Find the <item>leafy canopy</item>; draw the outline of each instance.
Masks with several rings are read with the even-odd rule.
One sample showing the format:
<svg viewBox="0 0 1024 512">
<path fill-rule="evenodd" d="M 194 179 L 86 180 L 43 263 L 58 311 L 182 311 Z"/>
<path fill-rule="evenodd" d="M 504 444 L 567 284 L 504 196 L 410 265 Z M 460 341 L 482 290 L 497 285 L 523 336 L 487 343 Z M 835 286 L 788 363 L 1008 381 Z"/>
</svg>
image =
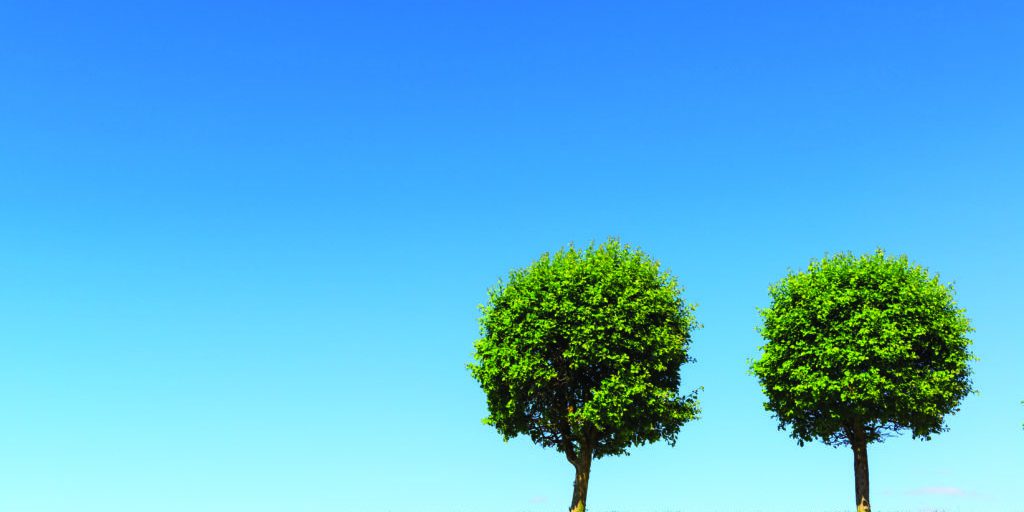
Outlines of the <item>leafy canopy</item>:
<svg viewBox="0 0 1024 512">
<path fill-rule="evenodd" d="M 507 284 L 501 282 L 489 291 L 489 303 L 482 306 L 481 337 L 475 344 L 475 363 L 468 366 L 485 393 L 490 414 L 483 422 L 494 426 L 506 440 L 524 434 L 542 446 L 555 448 L 573 461 L 581 447 L 595 458 L 626 453 L 628 447 L 664 439 L 673 444 L 680 426 L 698 415 L 696 392 L 679 397 L 680 367 L 689 360 L 690 331 L 697 326 L 690 306 L 683 301 L 677 281 L 643 253 L 612 239 L 604 244 L 581 251 L 571 246 L 552 255 L 546 254 L 527 268 L 511 271 Z"/>
<path fill-rule="evenodd" d="M 938 276 L 930 276 L 924 268 L 910 263 L 905 256 L 890 258 L 882 250 L 857 258 L 847 253 L 812 262 L 805 272 L 791 273 L 770 288 L 772 306 L 759 311 L 764 321 L 759 333 L 766 339 L 761 359 L 752 363 L 752 372 L 757 376 L 768 399 L 764 406 L 778 419 L 780 430 L 788 426 L 800 444 L 817 438 L 830 445 L 849 444 L 849 429 L 863 428 L 869 442 L 908 428 L 915 438 L 927 438 L 944 430 L 944 415 L 956 412 L 962 399 L 971 392 L 969 340 L 966 335 L 973 330 L 963 311 L 954 303 L 952 286 L 939 284 Z"/>
</svg>

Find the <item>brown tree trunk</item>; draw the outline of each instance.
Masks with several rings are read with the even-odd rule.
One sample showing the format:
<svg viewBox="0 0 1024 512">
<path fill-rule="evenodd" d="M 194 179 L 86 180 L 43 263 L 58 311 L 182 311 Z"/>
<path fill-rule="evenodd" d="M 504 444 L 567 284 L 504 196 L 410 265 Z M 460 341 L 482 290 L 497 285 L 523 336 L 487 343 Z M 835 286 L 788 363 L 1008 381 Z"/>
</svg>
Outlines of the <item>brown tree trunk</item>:
<svg viewBox="0 0 1024 512">
<path fill-rule="evenodd" d="M 857 512 L 870 512 L 869 483 L 868 458 L 867 455 L 867 439 L 862 427 L 853 429 L 853 434 L 849 440 L 854 456 L 855 487 Z"/>
<path fill-rule="evenodd" d="M 579 455 L 573 463 L 576 470 L 572 500 L 570 512 L 585 512 L 590 470 L 592 458 L 592 453 L 590 449 L 586 447 L 582 447 L 579 451 Z"/>
</svg>

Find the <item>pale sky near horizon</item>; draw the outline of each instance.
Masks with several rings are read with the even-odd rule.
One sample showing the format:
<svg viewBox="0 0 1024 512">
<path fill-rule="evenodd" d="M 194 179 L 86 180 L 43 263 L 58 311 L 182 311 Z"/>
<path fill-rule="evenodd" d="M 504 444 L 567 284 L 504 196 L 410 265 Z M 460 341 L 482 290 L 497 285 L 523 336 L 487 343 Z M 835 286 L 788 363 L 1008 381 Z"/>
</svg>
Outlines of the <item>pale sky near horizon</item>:
<svg viewBox="0 0 1024 512">
<path fill-rule="evenodd" d="M 905 254 L 954 285 L 974 327 L 975 387 L 944 433 L 925 443 L 905 435 L 868 448 L 875 511 L 1021 512 L 1020 482 L 1024 480 L 1024 345 L 1017 322 L 1024 307 L 1021 253 L 1024 248 L 1024 5 L 1014 2 L 681 2 L 641 4 L 509 2 L 146 2 L 12 2 L 0 5 L 0 344 L 0 512 L 549 512 L 568 508 L 573 471 L 562 455 L 518 438 L 508 443 L 480 421 L 486 414 L 483 394 L 466 370 L 488 286 L 547 251 L 615 236 L 646 251 L 677 276 L 704 327 L 693 334 L 694 363 L 683 368 L 684 392 L 701 386 L 702 417 L 682 428 L 675 448 L 660 443 L 594 462 L 589 501 L 592 512 L 852 511 L 853 475 L 850 450 L 796 444 L 761 407 L 762 395 L 746 364 L 762 342 L 755 331 L 770 283 L 830 252 Z"/>
</svg>

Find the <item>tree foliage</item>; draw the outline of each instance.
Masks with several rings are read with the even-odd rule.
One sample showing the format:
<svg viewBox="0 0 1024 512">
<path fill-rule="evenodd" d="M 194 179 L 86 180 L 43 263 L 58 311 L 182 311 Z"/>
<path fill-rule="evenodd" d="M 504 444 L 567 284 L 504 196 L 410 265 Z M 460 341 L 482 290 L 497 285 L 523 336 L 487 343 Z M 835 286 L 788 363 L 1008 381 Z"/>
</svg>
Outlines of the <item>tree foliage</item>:
<svg viewBox="0 0 1024 512">
<path fill-rule="evenodd" d="M 552 255 L 547 253 L 527 268 L 511 271 L 507 281 L 489 290 L 489 302 L 482 307 L 481 337 L 475 344 L 475 362 L 468 367 L 485 392 L 490 415 L 483 422 L 494 426 L 505 439 L 527 434 L 535 443 L 564 452 L 571 463 L 589 454 L 596 458 L 627 453 L 629 447 L 664 439 L 673 444 L 680 426 L 698 415 L 696 392 L 680 397 L 680 366 L 689 361 L 690 331 L 697 326 L 690 306 L 683 301 L 678 281 L 645 254 L 613 239 L 600 246 L 579 250 L 571 246 Z"/>
<path fill-rule="evenodd" d="M 962 399 L 972 391 L 968 332 L 972 331 L 967 318 L 954 301 L 952 285 L 943 285 L 920 266 L 910 263 L 905 256 L 893 259 L 880 250 L 858 258 L 846 253 L 811 263 L 806 272 L 791 273 L 770 288 L 772 304 L 760 312 L 764 322 L 759 332 L 766 340 L 760 360 L 752 363 L 752 372 L 757 376 L 768 399 L 764 406 L 779 420 L 779 429 L 791 428 L 791 434 L 800 444 L 817 438 L 829 445 L 849 444 L 851 429 L 861 429 L 868 443 L 906 429 L 916 438 L 926 438 L 945 430 L 944 415 L 956 412 Z"/>
</svg>

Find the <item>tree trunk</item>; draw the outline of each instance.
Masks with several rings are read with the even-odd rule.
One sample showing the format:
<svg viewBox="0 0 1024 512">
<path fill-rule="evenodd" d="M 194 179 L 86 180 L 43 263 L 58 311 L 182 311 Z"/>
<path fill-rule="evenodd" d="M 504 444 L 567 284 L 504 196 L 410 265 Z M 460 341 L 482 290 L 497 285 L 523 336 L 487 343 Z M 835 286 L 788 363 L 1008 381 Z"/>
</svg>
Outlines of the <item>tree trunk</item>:
<svg viewBox="0 0 1024 512">
<path fill-rule="evenodd" d="M 580 448 L 579 455 L 573 464 L 576 470 L 574 484 L 573 494 L 570 512 L 585 512 L 590 470 L 592 458 L 592 451 L 588 448 Z"/>
<path fill-rule="evenodd" d="M 862 427 L 859 427 L 853 430 L 853 436 L 849 439 L 854 456 L 855 487 L 857 512 L 870 512 L 868 459 L 867 454 L 867 439 Z"/>
</svg>

